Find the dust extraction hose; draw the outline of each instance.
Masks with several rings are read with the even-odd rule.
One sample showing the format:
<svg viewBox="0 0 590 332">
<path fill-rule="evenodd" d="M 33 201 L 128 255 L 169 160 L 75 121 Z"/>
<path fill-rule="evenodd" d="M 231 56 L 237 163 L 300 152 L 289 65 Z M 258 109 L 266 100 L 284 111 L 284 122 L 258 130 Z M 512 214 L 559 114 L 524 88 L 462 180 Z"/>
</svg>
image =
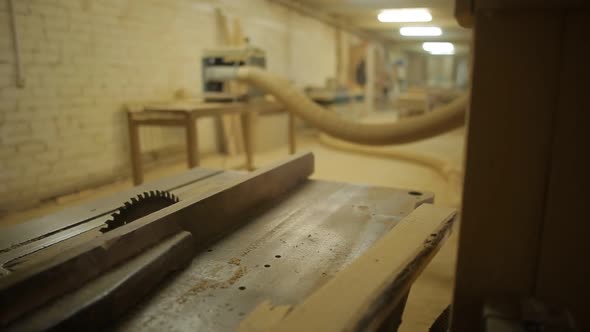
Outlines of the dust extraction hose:
<svg viewBox="0 0 590 332">
<path fill-rule="evenodd" d="M 402 150 L 389 147 L 371 147 L 342 141 L 322 133 L 320 133 L 319 138 L 320 143 L 330 148 L 348 152 L 376 157 L 405 161 L 419 165 L 430 169 L 440 175 L 447 184 L 447 190 L 445 194 L 447 197 L 448 205 L 454 207 L 459 207 L 461 203 L 461 192 L 463 184 L 463 173 L 460 167 L 450 161 L 408 150 Z"/>
<path fill-rule="evenodd" d="M 374 145 L 387 145 L 408 143 L 432 137 L 462 126 L 464 122 L 468 98 L 468 94 L 462 95 L 451 102 L 424 115 L 415 117 L 402 121 L 385 124 L 372 124 L 349 121 L 318 105 L 300 92 L 285 79 L 258 68 L 244 66 L 240 67 L 220 66 L 207 68 L 206 73 L 207 79 L 221 81 L 236 79 L 254 86 L 273 95 L 289 110 L 310 124 L 333 137 L 354 143 Z M 432 157 L 424 156 L 407 151 L 378 150 L 338 141 L 321 134 L 320 141 L 324 144 L 347 151 L 405 160 L 417 163 L 430 168 L 442 175 L 450 185 L 452 193 L 459 193 L 461 186 L 462 172 L 454 167 L 449 163 Z M 453 195 L 456 199 L 455 205 L 460 204 L 460 195 Z"/>
<path fill-rule="evenodd" d="M 284 78 L 261 69 L 254 67 L 244 66 L 240 67 L 213 67 L 206 76 L 224 80 L 233 78 L 254 86 L 273 95 L 292 112 L 313 126 L 330 135 L 344 140 L 362 144 L 379 145 L 401 144 L 417 141 L 438 135 L 461 126 L 464 122 L 468 98 L 467 94 L 459 97 L 451 102 L 424 115 L 397 122 L 382 124 L 370 124 L 351 121 L 342 118 L 335 113 L 320 106 L 300 92 Z"/>
</svg>

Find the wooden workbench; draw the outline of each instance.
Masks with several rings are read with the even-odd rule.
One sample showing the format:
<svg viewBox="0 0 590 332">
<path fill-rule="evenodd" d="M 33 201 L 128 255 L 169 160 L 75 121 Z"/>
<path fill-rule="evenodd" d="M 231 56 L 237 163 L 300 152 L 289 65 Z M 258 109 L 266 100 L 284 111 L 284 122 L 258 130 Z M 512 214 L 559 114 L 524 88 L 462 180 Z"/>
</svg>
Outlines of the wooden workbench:
<svg viewBox="0 0 590 332">
<path fill-rule="evenodd" d="M 448 236 L 455 214 L 455 210 L 432 206 L 433 194 L 409 190 L 310 180 L 314 165 L 312 153 L 307 153 L 250 173 L 198 168 L 147 184 L 3 230 L 0 234 L 0 329 L 8 331 L 37 330 L 103 330 L 126 331 L 165 330 L 188 331 L 300 331 L 397 330 L 411 285 Z M 120 213 L 124 200 L 144 194 L 143 203 L 133 199 L 124 205 L 143 209 L 150 208 L 144 193 L 152 197 L 157 190 L 165 190 L 180 200 L 176 203 L 103 233 L 111 213 Z"/>
<path fill-rule="evenodd" d="M 252 118 L 257 114 L 271 114 L 285 111 L 283 106 L 275 102 L 258 101 L 254 102 L 244 102 L 218 103 L 186 100 L 188 101 L 181 101 L 152 103 L 130 107 L 127 109 L 129 132 L 131 164 L 134 184 L 138 185 L 143 183 L 143 167 L 141 157 L 141 148 L 139 130 L 140 126 L 167 126 L 184 127 L 186 131 L 187 158 L 189 169 L 199 166 L 197 123 L 198 118 L 209 117 L 217 117 L 234 114 L 240 115 L 243 135 L 247 170 L 253 170 L 253 123 Z M 294 128 L 294 117 L 289 112 L 289 124 L 288 129 L 290 154 L 295 153 L 296 147 Z"/>
</svg>

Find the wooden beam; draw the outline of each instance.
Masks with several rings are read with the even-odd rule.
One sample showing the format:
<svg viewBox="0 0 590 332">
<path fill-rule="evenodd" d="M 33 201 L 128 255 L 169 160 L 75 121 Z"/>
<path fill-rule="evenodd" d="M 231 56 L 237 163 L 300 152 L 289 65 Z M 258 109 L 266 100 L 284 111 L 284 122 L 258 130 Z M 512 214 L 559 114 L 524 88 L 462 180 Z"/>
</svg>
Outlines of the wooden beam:
<svg viewBox="0 0 590 332">
<path fill-rule="evenodd" d="M 235 132 L 233 127 L 234 117 L 230 114 L 221 114 L 221 123 L 223 139 L 224 152 L 231 156 L 238 154 L 238 148 L 236 145 L 236 141 Z M 215 17 L 217 33 L 217 43 L 219 46 L 226 47 L 233 45 L 235 41 L 232 32 L 230 32 L 229 23 L 227 18 L 224 14 L 221 9 L 217 8 L 215 11 Z M 224 86 L 224 92 L 230 92 L 233 82 L 228 82 Z"/>
<path fill-rule="evenodd" d="M 452 318 L 452 331 L 479 331 L 483 303 L 491 297 L 507 294 L 526 297 L 533 295 L 536 281 L 538 250 L 541 243 L 542 225 L 552 150 L 552 136 L 555 124 L 555 111 L 559 105 L 557 96 L 562 50 L 563 13 L 546 11 L 477 11 L 475 19 L 474 54 L 470 112 L 468 116 L 468 130 L 462 216 Z"/>
<path fill-rule="evenodd" d="M 81 330 L 90 331 L 102 330 L 115 319 L 122 315 L 146 296 L 154 288 L 160 284 L 165 277 L 189 264 L 194 254 L 194 242 L 191 233 L 182 231 L 164 240 L 153 247 L 147 249 L 124 264 L 119 265 L 97 278 L 87 283 L 80 289 L 69 293 L 10 324 L 5 331 L 77 331 Z"/>
<path fill-rule="evenodd" d="M 428 204 L 423 204 L 398 223 L 393 229 L 382 237 L 378 242 L 326 284 L 308 297 L 304 302 L 293 307 L 285 306 L 274 307 L 268 302 L 264 302 L 242 321 L 239 331 L 244 332 L 277 331 L 376 331 L 391 318 L 391 314 L 405 298 L 413 282 L 438 251 L 449 234 L 456 215 L 455 209 L 438 207 Z"/>
<path fill-rule="evenodd" d="M 590 178 L 590 160 L 586 157 L 587 143 L 590 139 L 590 107 L 587 94 L 587 81 L 590 76 L 590 64 L 587 59 L 590 49 L 590 36 L 588 32 L 587 24 L 590 19 L 590 11 L 571 11 L 566 15 L 564 37 L 562 47 L 564 55 L 559 65 L 562 69 L 559 80 L 560 88 L 556 91 L 559 95 L 559 101 L 554 119 L 555 127 L 552 143 L 552 155 L 549 173 L 544 219 L 535 289 L 535 296 L 543 301 L 566 308 L 572 313 L 580 330 L 590 330 L 590 307 L 587 302 L 590 297 L 590 270 L 586 262 L 590 250 L 588 214 L 587 190 Z"/>
</svg>

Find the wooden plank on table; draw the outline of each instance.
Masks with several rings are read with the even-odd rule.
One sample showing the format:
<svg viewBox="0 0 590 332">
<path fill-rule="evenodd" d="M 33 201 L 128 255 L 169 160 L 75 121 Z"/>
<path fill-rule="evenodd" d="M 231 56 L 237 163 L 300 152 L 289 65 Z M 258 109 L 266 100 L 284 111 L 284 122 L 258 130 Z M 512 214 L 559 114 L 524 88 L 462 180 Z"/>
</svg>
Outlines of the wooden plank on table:
<svg viewBox="0 0 590 332">
<path fill-rule="evenodd" d="M 221 46 L 222 45 L 226 45 L 230 42 L 231 38 L 230 32 L 228 28 L 227 19 L 220 8 L 216 8 L 215 11 L 216 33 L 217 44 Z"/>
<path fill-rule="evenodd" d="M 232 156 L 244 152 L 244 146 L 243 135 L 240 120 L 240 116 L 236 114 L 229 114 L 227 115 L 222 115 L 221 120 L 223 130 L 225 150 L 228 155 Z M 218 33 L 218 44 L 224 46 L 232 46 L 236 47 L 245 46 L 244 38 L 241 27 L 241 23 L 239 18 L 234 18 L 233 23 L 233 28 L 231 32 L 228 27 L 229 23 L 219 8 L 216 12 L 216 18 Z M 234 95 L 238 95 L 244 89 L 244 85 L 234 81 L 230 81 L 224 84 L 224 92 Z"/>
<path fill-rule="evenodd" d="M 233 119 L 231 115 L 221 115 L 221 125 L 223 133 L 223 143 L 225 152 L 231 156 L 235 155 L 237 151 L 235 136 L 233 129 Z M 217 34 L 217 42 L 218 46 L 229 46 L 232 42 L 232 36 L 228 26 L 227 18 L 219 8 L 215 10 L 215 15 Z M 229 92 L 227 88 L 230 84 L 224 84 L 225 90 L 224 92 Z"/>
<path fill-rule="evenodd" d="M 167 237 L 184 230 L 192 233 L 198 247 L 207 245 L 243 223 L 246 210 L 273 199 L 304 181 L 313 173 L 314 163 L 313 153 L 298 154 L 279 164 L 256 171 L 230 183 L 213 193 L 197 194 L 168 207 L 109 232 L 86 244 L 72 248 L 61 255 L 26 270 L 21 270 L 0 279 L 0 327 L 26 312 L 60 295 L 77 288 L 111 268 L 127 260 Z"/>
<path fill-rule="evenodd" d="M 231 121 L 232 134 L 237 153 L 245 153 L 245 148 L 244 135 L 241 124 L 241 119 L 239 115 L 230 115 Z M 235 47 L 246 47 L 245 37 L 242 30 L 241 20 L 238 16 L 233 19 L 233 32 L 231 38 L 231 45 Z M 230 94 L 241 95 L 247 92 L 247 85 L 244 84 L 237 81 L 229 81 L 228 84 Z"/>
<path fill-rule="evenodd" d="M 70 207 L 53 214 L 37 218 L 9 227 L 5 227 L 0 234 L 0 264 L 10 260 L 4 257 L 25 246 L 29 243 L 33 244 L 35 240 L 41 238 L 48 240 L 52 234 L 59 235 L 64 230 L 74 230 L 76 225 L 80 225 L 96 216 L 107 215 L 121 207 L 123 203 L 136 196 L 150 191 L 159 190 L 170 191 L 187 184 L 196 182 L 220 173 L 223 171 L 199 168 L 185 172 L 179 175 L 165 177 L 128 190 L 124 191 L 80 205 Z"/>
<path fill-rule="evenodd" d="M 305 299 L 302 304 L 291 307 L 287 305 L 274 307 L 268 302 L 264 302 L 242 321 L 239 330 L 243 332 L 266 331 L 363 331 L 376 331 L 386 321 L 393 310 L 398 309 L 398 304 L 403 301 L 412 283 L 438 251 L 449 234 L 456 215 L 456 209 L 437 207 L 430 204 L 422 204 L 399 223 L 361 256 L 322 287 Z"/>
<path fill-rule="evenodd" d="M 547 175 L 550 170 L 549 162 L 552 152 L 551 141 L 554 125 L 554 112 L 558 104 L 557 90 L 562 52 L 563 15 L 559 12 L 492 11 L 487 13 L 476 12 L 470 113 L 467 117 L 468 125 L 463 203 L 452 317 L 451 331 L 476 331 L 481 327 L 482 306 L 486 299 L 503 294 L 528 297 L 533 294 L 547 184 Z M 543 51 L 539 53 L 539 45 L 543 45 Z"/>
<path fill-rule="evenodd" d="M 85 284 L 83 288 L 69 293 L 64 296 L 10 324 L 5 331 L 44 331 L 48 330 L 71 331 L 77 331 L 81 330 L 90 331 L 100 330 L 124 313 L 143 298 L 167 276 L 187 265 L 194 255 L 194 240 L 190 233 L 183 231 L 168 238 L 138 255 L 127 262 L 118 266 L 97 278 Z"/>
<path fill-rule="evenodd" d="M 571 11 L 566 15 L 563 46 L 564 55 L 560 63 L 561 71 L 558 106 L 555 112 L 555 131 L 553 138 L 552 153 L 545 208 L 545 212 L 535 293 L 536 297 L 550 304 L 562 306 L 571 312 L 578 328 L 582 331 L 590 330 L 590 307 L 587 302 L 590 297 L 590 269 L 586 262 L 590 249 L 589 233 L 587 189 L 590 181 L 590 159 L 584 156 L 587 152 L 587 144 L 590 140 L 590 107 L 587 94 L 588 85 L 587 81 L 590 76 L 590 64 L 587 59 L 590 49 L 590 36 L 587 32 L 587 23 L 590 19 L 590 11 Z"/>
</svg>

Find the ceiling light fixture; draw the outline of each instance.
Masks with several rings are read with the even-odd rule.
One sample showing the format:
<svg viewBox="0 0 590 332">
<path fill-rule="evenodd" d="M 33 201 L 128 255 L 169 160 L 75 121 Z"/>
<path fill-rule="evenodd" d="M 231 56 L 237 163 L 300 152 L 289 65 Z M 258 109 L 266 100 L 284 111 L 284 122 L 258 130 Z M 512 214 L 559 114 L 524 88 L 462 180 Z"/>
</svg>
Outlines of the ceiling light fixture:
<svg viewBox="0 0 590 332">
<path fill-rule="evenodd" d="M 455 49 L 453 44 L 448 42 L 425 42 L 422 44 L 422 48 L 426 51 L 432 54 L 438 55 L 447 54 L 454 54 Z"/>
<path fill-rule="evenodd" d="M 389 9 L 381 11 L 378 15 L 378 20 L 381 22 L 428 22 L 432 20 L 432 16 L 428 10 L 423 8 L 417 8 L 411 9 Z"/>
<path fill-rule="evenodd" d="M 442 35 L 442 31 L 441 28 L 437 27 L 402 27 L 399 31 L 402 36 L 438 36 Z"/>
</svg>

